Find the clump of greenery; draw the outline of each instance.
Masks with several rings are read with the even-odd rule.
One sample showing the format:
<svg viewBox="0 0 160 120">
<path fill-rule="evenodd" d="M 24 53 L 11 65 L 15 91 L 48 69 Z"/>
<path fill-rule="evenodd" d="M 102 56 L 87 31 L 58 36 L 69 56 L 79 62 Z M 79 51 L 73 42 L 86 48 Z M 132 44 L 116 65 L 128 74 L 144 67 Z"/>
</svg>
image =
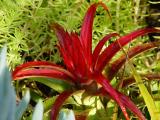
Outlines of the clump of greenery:
<svg viewBox="0 0 160 120">
<path fill-rule="evenodd" d="M 153 43 L 148 43 L 139 45 L 135 44 L 126 52 L 123 47 L 139 36 L 145 35 L 146 33 L 160 32 L 158 29 L 150 28 L 145 28 L 136 30 L 124 36 L 120 36 L 120 35 L 116 33 L 112 33 L 107 35 L 99 41 L 93 52 L 92 51 L 92 33 L 93 19 L 98 5 L 101 5 L 104 9 L 108 11 L 108 9 L 104 3 L 100 2 L 91 5 L 88 9 L 86 13 L 81 27 L 80 36 L 76 32 L 72 32 L 68 33 L 62 26 L 56 23 L 52 24 L 51 28 L 55 31 L 59 41 L 59 49 L 62 56 L 65 67 L 58 66 L 54 63 L 43 61 L 34 61 L 25 63 L 17 67 L 16 68 L 12 75 L 13 79 L 16 80 L 39 77 L 34 80 L 46 85 L 56 90 L 55 83 L 54 81 L 60 81 L 60 86 L 64 88 L 63 92 L 59 92 L 59 95 L 54 102 L 53 106 L 51 110 L 51 119 L 56 120 L 58 114 L 60 109 L 67 98 L 68 98 L 80 90 L 84 91 L 81 96 L 82 104 L 80 105 L 84 105 L 84 98 L 88 96 L 98 96 L 106 99 L 106 95 L 117 102 L 121 109 L 126 119 L 127 120 L 131 119 L 126 111 L 126 108 L 133 112 L 140 119 L 145 120 L 145 117 L 128 97 L 123 94 L 112 87 L 112 80 L 115 76 L 119 69 L 124 65 L 125 61 L 127 61 L 132 73 L 129 72 L 129 74 L 133 74 L 134 77 L 132 81 L 135 80 L 140 90 L 140 94 L 138 96 L 142 95 L 142 98 L 144 98 L 145 103 L 150 114 L 151 118 L 157 120 L 159 117 L 159 112 L 156 107 L 153 99 L 143 83 L 140 75 L 136 71 L 132 63 L 129 59 L 140 53 L 151 48 L 158 47 L 155 45 L 159 45 L 159 42 Z M 105 42 L 109 40 L 112 36 L 118 36 L 119 38 L 107 47 L 105 47 Z M 110 62 L 113 56 L 121 49 L 124 54 L 122 55 L 114 61 Z M 116 85 L 116 89 L 121 89 L 123 84 L 122 78 L 118 81 L 122 83 Z M 104 77 L 103 70 L 106 66 L 108 69 Z M 113 117 L 115 120 L 117 115 L 113 114 Z M 38 79 L 42 77 L 47 78 L 47 79 Z M 101 100 L 103 106 L 109 109 L 105 106 Z M 66 83 L 68 87 L 64 87 Z M 108 99 L 107 105 L 110 100 Z M 48 79 L 49 78 L 54 79 L 52 80 Z M 96 99 L 94 103 L 96 104 Z M 90 108 L 84 109 L 86 110 Z"/>
<path fill-rule="evenodd" d="M 6 42 L 8 46 L 8 60 L 9 66 L 13 69 L 17 65 L 22 63 L 26 61 L 35 60 L 47 60 L 51 61 L 60 62 L 61 60 L 58 52 L 56 46 L 57 41 L 55 37 L 51 32 L 49 27 L 53 22 L 57 21 L 62 25 L 69 30 L 73 30 L 79 31 L 80 25 L 83 18 L 84 14 L 90 3 L 97 2 L 97 0 L 92 0 L 89 2 L 82 0 L 53 0 L 55 1 L 49 0 L 25 0 L 27 1 L 19 0 L 8 0 L 6 1 L 2 0 L 0 3 L 0 42 L 1 48 Z M 112 17 L 111 20 L 101 8 L 97 12 L 97 17 L 95 18 L 94 33 L 93 39 L 95 40 L 93 46 L 98 42 L 97 38 L 104 36 L 107 33 L 115 31 L 119 32 L 123 34 L 128 32 L 138 27 L 134 25 L 133 17 L 134 9 L 133 5 L 131 1 L 124 1 L 118 2 L 113 0 L 109 1 L 104 0 L 108 7 Z"/>
</svg>

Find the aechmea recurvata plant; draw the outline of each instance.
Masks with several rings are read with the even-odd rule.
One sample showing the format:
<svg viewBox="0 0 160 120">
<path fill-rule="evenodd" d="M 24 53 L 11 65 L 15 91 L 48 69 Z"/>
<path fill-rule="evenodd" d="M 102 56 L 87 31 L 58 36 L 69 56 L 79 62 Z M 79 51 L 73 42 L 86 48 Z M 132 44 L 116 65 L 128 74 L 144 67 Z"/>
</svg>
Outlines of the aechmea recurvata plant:
<svg viewBox="0 0 160 120">
<path fill-rule="evenodd" d="M 64 81 L 71 85 L 72 89 L 66 90 L 59 95 L 53 105 L 51 112 L 51 120 L 56 120 L 60 109 L 67 98 L 71 96 L 75 92 L 79 90 L 84 90 L 89 93 L 86 88 L 91 86 L 93 84 L 100 85 L 101 87 L 99 90 L 97 87 L 97 93 L 100 92 L 103 96 L 107 95 L 111 97 L 111 99 L 115 100 L 120 107 L 126 119 L 126 120 L 130 119 L 126 110 L 126 108 L 130 110 L 141 120 L 145 120 L 144 116 L 134 103 L 126 96 L 111 86 L 110 81 L 114 76 L 103 76 L 102 72 L 107 64 L 108 65 L 113 56 L 124 46 L 132 41 L 136 38 L 152 32 L 160 32 L 159 30 L 152 28 L 145 28 L 139 29 L 124 36 L 120 37 L 120 35 L 116 33 L 112 33 L 105 36 L 99 42 L 95 48 L 92 53 L 92 33 L 93 21 L 96 10 L 98 6 L 102 6 L 108 13 L 108 10 L 105 4 L 101 2 L 97 3 L 93 3 L 88 9 L 84 18 L 80 33 L 80 37 L 76 32 L 68 32 L 60 25 L 56 23 L 52 24 L 52 29 L 54 30 L 59 42 L 58 46 L 64 62 L 65 66 L 60 66 L 50 62 L 42 61 L 38 61 L 28 62 L 16 67 L 12 75 L 14 80 L 18 80 L 26 78 L 37 77 L 45 77 L 52 78 Z M 113 63 L 111 68 L 111 74 L 115 74 L 125 62 L 125 59 L 121 58 L 117 63 Z M 135 47 L 130 52 L 130 58 L 138 54 L 155 46 L 145 47 L 139 46 L 140 51 L 134 51 Z M 102 49 L 105 45 L 106 41 L 108 41 L 112 36 L 116 36 L 119 38 L 104 49 Z M 110 73 L 107 74 L 110 75 Z"/>
</svg>

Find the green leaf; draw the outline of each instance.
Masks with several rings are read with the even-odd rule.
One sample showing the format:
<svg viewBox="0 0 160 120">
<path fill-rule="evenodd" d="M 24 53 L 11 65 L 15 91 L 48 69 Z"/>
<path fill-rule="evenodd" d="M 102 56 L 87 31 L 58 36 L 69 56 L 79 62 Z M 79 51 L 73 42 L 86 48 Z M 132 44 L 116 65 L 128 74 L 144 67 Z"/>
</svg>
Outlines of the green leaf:
<svg viewBox="0 0 160 120">
<path fill-rule="evenodd" d="M 61 109 L 58 120 L 75 120 L 74 112 L 72 110 L 64 109 L 62 111 Z"/>
<path fill-rule="evenodd" d="M 152 120 L 159 120 L 160 116 L 160 112 L 159 109 L 157 109 L 154 101 L 152 97 L 149 93 L 147 89 L 143 83 L 143 82 L 140 76 L 135 69 L 131 61 L 128 61 L 129 64 L 132 72 L 137 84 L 138 84 L 138 86 L 142 95 L 146 105 L 150 114 Z"/>
<path fill-rule="evenodd" d="M 26 109 L 29 103 L 30 99 L 30 93 L 28 89 L 25 95 L 19 104 L 16 109 L 16 115 L 15 116 L 16 120 L 20 120 L 22 116 L 22 115 Z"/>
<path fill-rule="evenodd" d="M 60 80 L 48 78 L 32 78 L 28 80 L 34 80 L 43 84 L 59 92 L 62 92 L 67 89 L 67 90 L 71 88 L 71 84 L 70 86 L 67 82 Z"/>
<path fill-rule="evenodd" d="M 40 101 L 38 102 L 33 113 L 32 120 L 42 120 L 43 118 L 43 105 L 42 100 L 38 100 Z"/>
</svg>

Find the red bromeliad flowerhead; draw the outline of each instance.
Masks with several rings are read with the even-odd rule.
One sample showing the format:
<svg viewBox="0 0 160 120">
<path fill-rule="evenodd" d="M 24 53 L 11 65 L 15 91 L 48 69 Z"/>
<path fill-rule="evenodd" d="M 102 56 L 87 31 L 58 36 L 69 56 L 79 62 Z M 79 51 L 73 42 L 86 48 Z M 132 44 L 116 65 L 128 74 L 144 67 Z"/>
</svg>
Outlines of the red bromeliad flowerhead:
<svg viewBox="0 0 160 120">
<path fill-rule="evenodd" d="M 77 33 L 72 32 L 70 33 L 64 30 L 64 28 L 58 24 L 53 24 L 52 27 L 56 34 L 59 41 L 58 46 L 64 62 L 66 67 L 66 69 L 62 67 L 52 63 L 43 61 L 35 61 L 26 63 L 21 65 L 17 67 L 13 73 L 13 79 L 16 80 L 24 78 L 35 77 L 46 77 L 55 78 L 66 81 L 70 84 L 73 85 L 74 89 L 62 92 L 58 97 L 53 106 L 51 113 L 51 119 L 56 120 L 59 111 L 65 99 L 72 95 L 76 90 L 83 89 L 88 90 L 84 87 L 89 86 L 94 82 L 102 86 L 100 90 L 101 95 L 105 96 L 107 94 L 118 103 L 126 119 L 129 120 L 129 117 L 126 111 L 126 107 L 127 108 L 137 115 L 139 119 L 144 120 L 146 119 L 143 115 L 134 104 L 128 97 L 119 92 L 110 85 L 110 81 L 109 77 L 104 77 L 102 71 L 116 53 L 125 45 L 137 37 L 152 32 L 159 32 L 158 30 L 150 28 L 146 28 L 137 30 L 125 36 L 120 37 L 117 33 L 112 33 L 102 38 L 92 53 L 92 32 L 93 20 L 96 10 L 97 6 L 102 6 L 106 11 L 107 9 L 104 3 L 100 3 L 96 3 L 91 5 L 88 10 L 84 18 L 84 19 L 79 37 Z M 102 48 L 107 40 L 114 36 L 118 36 L 120 38 L 115 41 L 102 51 Z M 144 51 L 142 50 L 131 55 L 139 54 L 138 53 Z M 117 64 L 117 66 L 113 65 L 114 68 L 120 68 Z M 120 66 L 123 65 L 121 61 Z"/>
</svg>

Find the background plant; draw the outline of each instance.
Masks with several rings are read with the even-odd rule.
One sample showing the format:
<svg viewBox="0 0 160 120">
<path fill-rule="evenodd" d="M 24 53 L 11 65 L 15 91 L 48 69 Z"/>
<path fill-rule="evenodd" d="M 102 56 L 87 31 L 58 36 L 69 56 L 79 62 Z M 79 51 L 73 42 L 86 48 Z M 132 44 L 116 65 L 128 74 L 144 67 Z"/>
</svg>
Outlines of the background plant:
<svg viewBox="0 0 160 120">
<path fill-rule="evenodd" d="M 0 82 L 0 107 L 1 105 L 0 112 L 0 119 L 5 120 L 20 120 L 28 105 L 30 100 L 30 95 L 29 91 L 26 91 L 26 93 L 22 100 L 16 101 L 16 94 L 14 88 L 11 84 L 11 82 L 12 78 L 6 63 L 6 47 L 1 51 L 0 58 L 0 77 L 1 75 Z M 43 114 L 43 106 L 42 101 L 39 101 L 35 108 L 33 115 L 32 120 L 38 120 L 36 119 L 42 120 Z"/>
</svg>

